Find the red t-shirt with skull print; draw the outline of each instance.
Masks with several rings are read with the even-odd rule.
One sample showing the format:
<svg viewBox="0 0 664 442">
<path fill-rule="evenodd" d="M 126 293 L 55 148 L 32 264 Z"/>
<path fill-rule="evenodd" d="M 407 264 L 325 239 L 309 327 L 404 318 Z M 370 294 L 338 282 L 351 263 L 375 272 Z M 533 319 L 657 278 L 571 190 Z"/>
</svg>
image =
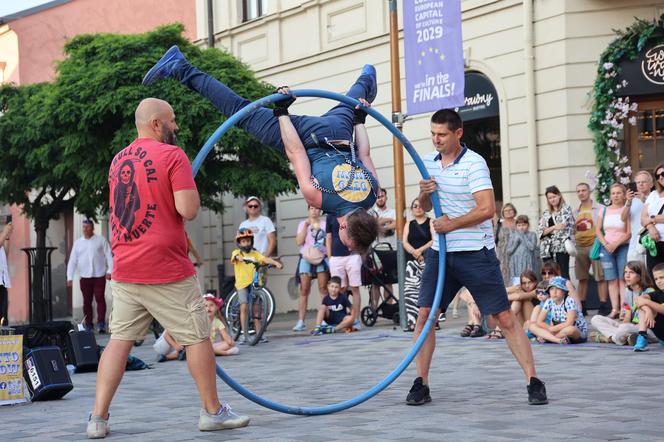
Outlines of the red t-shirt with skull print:
<svg viewBox="0 0 664 442">
<path fill-rule="evenodd" d="M 175 282 L 195 275 L 196 271 L 188 256 L 183 218 L 176 211 L 173 192 L 196 188 L 189 159 L 181 148 L 147 138 L 139 138 L 115 155 L 109 170 L 111 242 L 114 262 L 112 280 L 130 283 L 153 284 Z"/>
</svg>

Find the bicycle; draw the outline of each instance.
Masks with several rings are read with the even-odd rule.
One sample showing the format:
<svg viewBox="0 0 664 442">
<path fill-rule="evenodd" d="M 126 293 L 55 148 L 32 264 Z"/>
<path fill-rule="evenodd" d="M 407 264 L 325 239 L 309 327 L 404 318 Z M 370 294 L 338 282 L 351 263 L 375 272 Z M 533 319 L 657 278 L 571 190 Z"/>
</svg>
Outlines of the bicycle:
<svg viewBox="0 0 664 442">
<path fill-rule="evenodd" d="M 244 327 L 240 327 L 240 309 L 239 296 L 236 289 L 229 295 L 224 306 L 226 319 L 229 323 L 232 334 L 235 340 L 239 338 L 243 329 L 248 329 L 248 334 L 247 343 L 252 346 L 256 345 L 260 340 L 266 329 L 272 319 L 275 308 L 275 302 L 273 294 L 264 285 L 264 278 L 267 268 L 272 266 L 261 264 L 253 259 L 243 258 L 244 263 L 253 264 L 256 269 L 249 293 L 247 323 Z"/>
</svg>

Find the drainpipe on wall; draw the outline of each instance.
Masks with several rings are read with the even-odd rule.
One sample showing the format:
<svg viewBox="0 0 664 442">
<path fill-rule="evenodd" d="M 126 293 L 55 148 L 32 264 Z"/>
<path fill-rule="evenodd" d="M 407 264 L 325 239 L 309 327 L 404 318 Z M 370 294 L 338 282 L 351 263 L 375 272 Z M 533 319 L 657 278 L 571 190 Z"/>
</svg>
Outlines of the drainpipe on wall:
<svg viewBox="0 0 664 442">
<path fill-rule="evenodd" d="M 538 158 L 537 139 L 535 89 L 534 55 L 533 42 L 533 4 L 534 0 L 523 0 L 524 40 L 525 76 L 527 140 L 530 195 L 530 206 L 529 210 L 531 219 L 538 219 L 540 215 Z"/>
<path fill-rule="evenodd" d="M 208 44 L 208 48 L 212 48 L 215 46 L 214 29 L 214 21 L 213 4 L 213 0 L 207 0 L 207 16 Z"/>
</svg>

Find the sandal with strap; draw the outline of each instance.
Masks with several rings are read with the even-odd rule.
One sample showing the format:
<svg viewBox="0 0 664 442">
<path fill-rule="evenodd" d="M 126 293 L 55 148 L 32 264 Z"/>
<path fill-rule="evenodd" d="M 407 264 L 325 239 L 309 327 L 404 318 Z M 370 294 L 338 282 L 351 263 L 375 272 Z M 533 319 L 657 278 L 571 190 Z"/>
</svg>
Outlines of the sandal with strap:
<svg viewBox="0 0 664 442">
<path fill-rule="evenodd" d="M 504 339 L 504 336 L 501 330 L 497 328 L 496 328 L 489 333 L 487 337 L 488 340 L 497 340 Z"/>
<path fill-rule="evenodd" d="M 471 333 L 473 330 L 473 325 L 471 324 L 467 324 L 462 330 L 460 334 L 461 337 L 469 337 Z"/>
<path fill-rule="evenodd" d="M 485 335 L 485 333 L 482 329 L 480 325 L 474 325 L 471 334 L 470 332 L 470 337 L 473 338 L 477 337 L 481 337 Z"/>
<path fill-rule="evenodd" d="M 561 338 L 559 343 L 562 345 L 569 345 L 571 343 L 569 338 L 567 336 L 563 336 L 565 337 Z"/>
</svg>

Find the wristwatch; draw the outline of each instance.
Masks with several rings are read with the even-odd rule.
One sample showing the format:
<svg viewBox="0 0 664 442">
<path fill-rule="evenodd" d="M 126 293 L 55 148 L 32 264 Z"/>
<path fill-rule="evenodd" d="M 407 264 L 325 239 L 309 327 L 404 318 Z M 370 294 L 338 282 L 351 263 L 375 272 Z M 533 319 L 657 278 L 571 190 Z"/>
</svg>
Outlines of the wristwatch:
<svg viewBox="0 0 664 442">
<path fill-rule="evenodd" d="M 657 215 L 650 215 L 650 223 L 654 226 L 656 224 L 655 221 L 655 216 Z"/>
</svg>

